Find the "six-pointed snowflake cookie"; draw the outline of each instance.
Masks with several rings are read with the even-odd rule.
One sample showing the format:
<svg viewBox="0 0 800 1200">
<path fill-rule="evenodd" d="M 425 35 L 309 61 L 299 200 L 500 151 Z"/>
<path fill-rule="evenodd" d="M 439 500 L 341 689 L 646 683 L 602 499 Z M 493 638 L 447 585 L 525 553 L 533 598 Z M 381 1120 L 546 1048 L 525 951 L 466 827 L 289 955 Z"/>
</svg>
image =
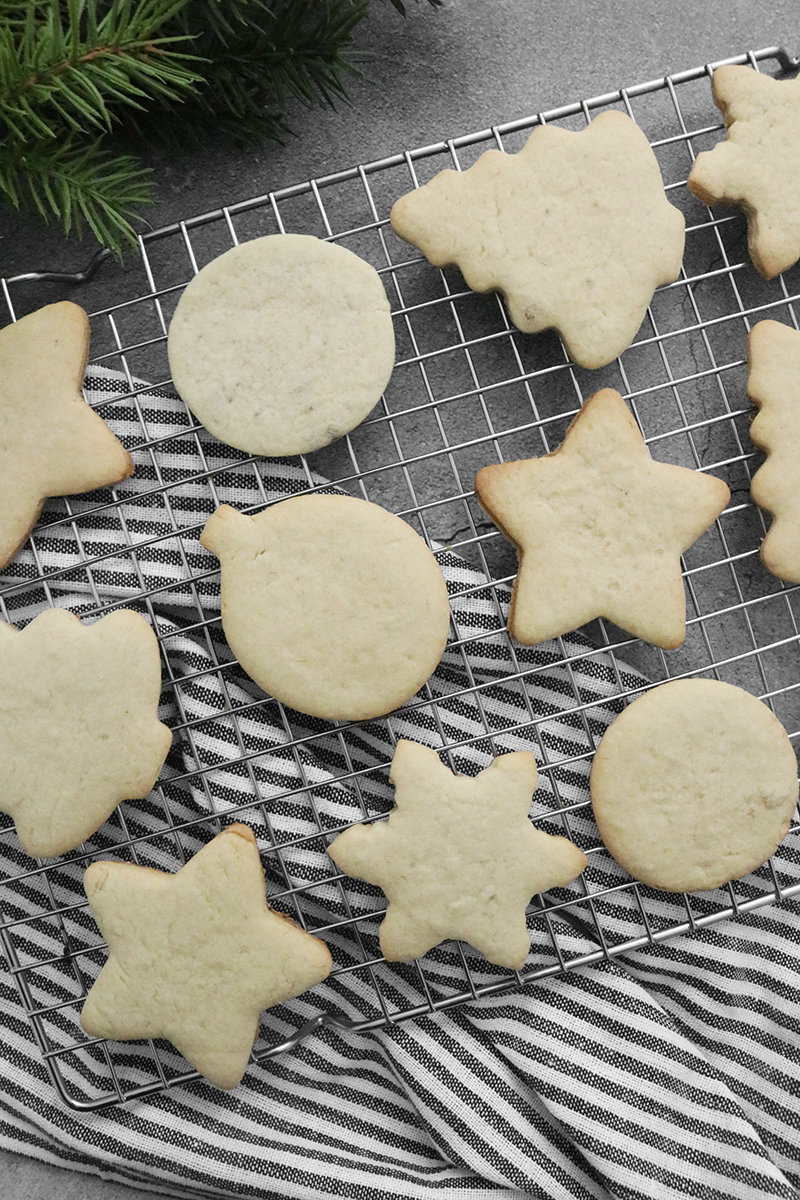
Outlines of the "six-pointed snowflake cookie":
<svg viewBox="0 0 800 1200">
<path fill-rule="evenodd" d="M 434 266 L 458 265 L 468 285 L 477 291 L 499 290 L 504 295 L 513 324 L 531 334 L 555 326 L 574 362 L 594 369 L 611 361 L 630 344 L 641 324 L 656 287 L 678 278 L 684 247 L 684 217 L 667 201 L 657 160 L 643 131 L 623 113 L 609 110 L 578 134 L 552 126 L 537 127 L 518 155 L 488 149 L 467 172 L 443 171 L 427 184 L 394 203 L 390 221 L 398 235 L 419 248 Z"/>
<path fill-rule="evenodd" d="M 685 638 L 685 601 L 680 556 L 722 512 L 731 496 L 725 482 L 691 469 L 652 461 L 637 425 L 619 393 L 606 388 L 589 399 L 570 426 L 564 442 L 555 452 L 540 458 L 486 466 L 479 471 L 474 485 L 480 505 L 519 552 L 519 572 L 514 584 L 508 629 L 521 643 L 532 644 L 560 636 L 598 617 L 606 617 L 627 631 L 665 649 L 679 646 Z"/>
<path fill-rule="evenodd" d="M 134 611 L 118 610 L 89 626 L 62 609 L 48 609 L 20 631 L 0 621 L 0 761 L 2 768 L 0 810 L 13 817 L 22 847 L 33 856 L 51 857 L 74 849 L 101 826 L 121 800 L 143 798 L 152 790 L 171 744 L 171 730 L 157 719 L 161 683 L 158 641 L 148 623 Z"/>
<path fill-rule="evenodd" d="M 246 825 L 229 825 L 174 875 L 128 863 L 96 862 L 85 873 L 84 886 L 93 914 L 109 948 L 109 957 L 87 998 L 81 1014 L 82 1026 L 92 1036 L 126 1040 L 166 1037 L 203 1076 L 221 1088 L 233 1089 L 243 1076 L 257 1034 L 261 1011 L 298 995 L 322 981 L 331 971 L 331 956 L 324 943 L 269 907 L 266 900 L 264 875 L 254 835 Z"/>
<path fill-rule="evenodd" d="M 800 255 L 800 79 L 778 80 L 743 66 L 728 65 L 717 68 L 712 77 L 713 99 L 722 112 L 727 130 L 726 140 L 712 149 L 699 154 L 688 178 L 688 187 L 704 204 L 740 204 L 748 220 L 748 245 L 753 264 L 766 280 L 788 269 Z"/>
<path fill-rule="evenodd" d="M 530 946 L 525 911 L 533 895 L 570 882 L 588 865 L 585 855 L 566 838 L 549 835 L 533 827 L 527 815 L 538 779 L 535 758 L 531 751 L 502 755 L 476 777 L 453 775 L 433 750 L 407 740 L 399 740 L 392 762 L 390 780 L 396 787 L 395 806 L 386 821 L 352 827 L 337 837 L 328 849 L 333 860 L 344 872 L 382 888 L 388 898 L 388 909 L 380 928 L 380 948 L 387 961 L 402 961 L 417 958 L 442 941 L 453 938 L 465 940 L 497 965 L 521 969 Z"/>
<path fill-rule="evenodd" d="M 767 319 L 753 326 L 748 341 L 748 396 L 760 409 L 750 427 L 751 440 L 769 456 L 751 480 L 751 496 L 758 505 L 773 515 L 773 521 L 761 545 L 761 558 L 765 568 L 780 579 L 800 583 L 800 333 L 789 326 Z"/>
<path fill-rule="evenodd" d="M 124 480 L 133 472 L 133 460 L 105 423 L 84 401 L 81 390 L 89 348 L 89 322 L 84 310 L 66 300 L 39 310 L 0 331 L 0 567 L 11 561 L 33 528 L 46 498 L 89 491 Z"/>
</svg>

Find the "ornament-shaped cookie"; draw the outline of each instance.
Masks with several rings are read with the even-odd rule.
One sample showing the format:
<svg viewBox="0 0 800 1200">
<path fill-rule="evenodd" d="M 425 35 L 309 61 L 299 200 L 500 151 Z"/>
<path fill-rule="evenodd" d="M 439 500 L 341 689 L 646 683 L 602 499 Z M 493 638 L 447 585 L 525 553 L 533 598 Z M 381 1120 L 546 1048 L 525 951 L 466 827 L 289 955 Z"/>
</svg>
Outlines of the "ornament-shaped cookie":
<svg viewBox="0 0 800 1200">
<path fill-rule="evenodd" d="M 399 236 L 419 248 L 434 266 L 458 265 L 468 285 L 477 291 L 499 290 L 504 296 L 512 322 L 522 331 L 533 333 L 555 326 L 571 358 L 581 366 L 597 368 L 613 360 L 633 341 L 656 287 L 678 278 L 684 249 L 684 217 L 666 198 L 658 163 L 643 132 L 630 118 L 615 110 L 599 115 L 580 134 L 549 125 L 537 127 L 518 155 L 488 149 L 465 173 L 444 169 L 427 184 L 397 201 L 391 211 L 391 225 Z"/>
<path fill-rule="evenodd" d="M 327 719 L 360 720 L 383 715 L 409 700 L 434 672 L 444 650 L 449 627 L 449 606 L 444 578 L 432 552 L 409 525 L 376 504 L 346 496 L 313 494 L 286 499 L 251 518 L 224 504 L 210 517 L 201 535 L 202 544 L 220 558 L 222 623 L 227 640 L 243 668 L 263 689 L 300 712 Z"/>
<path fill-rule="evenodd" d="M 532 752 L 515 752 L 495 758 L 490 767 L 473 777 L 455 775 L 442 764 L 437 752 L 408 740 L 398 741 L 389 776 L 396 789 L 395 804 L 387 820 L 349 828 L 329 845 L 330 858 L 345 872 L 381 888 L 388 898 L 388 909 L 380 928 L 380 948 L 387 961 L 404 961 L 419 957 L 442 941 L 453 938 L 467 941 L 497 965 L 521 970 L 530 947 L 525 911 L 533 895 L 571 882 L 587 865 L 586 856 L 566 838 L 548 835 L 533 826 L 527 816 L 537 783 L 536 761 Z"/>
<path fill-rule="evenodd" d="M 243 1076 L 258 1030 L 261 1011 L 298 995 L 322 981 L 331 972 L 331 957 L 324 943 L 269 907 L 266 900 L 264 875 L 254 835 L 248 827 L 237 823 L 226 828 L 174 875 L 127 863 L 95 862 L 85 871 L 84 884 L 93 914 L 109 948 L 109 958 L 88 995 L 81 1014 L 82 1026 L 92 1036 L 124 1040 L 166 1037 L 204 1077 L 222 1089 L 234 1088 Z"/>
<path fill-rule="evenodd" d="M 84 310 L 66 300 L 43 308 L 0 330 L 0 568 L 14 557 L 35 525 L 46 498 L 81 493 L 122 481 L 133 472 L 133 460 L 105 423 L 84 401 L 81 390 L 89 350 L 89 322 Z"/>
<path fill-rule="evenodd" d="M 751 330 L 748 341 L 748 396 L 760 409 L 750 427 L 750 438 L 769 456 L 751 480 L 751 496 L 755 503 L 772 514 L 773 520 L 761 546 L 761 559 L 766 569 L 779 578 L 791 582 L 800 582 L 800 333 L 783 323 L 767 320 L 757 323 Z"/>
<path fill-rule="evenodd" d="M 633 635 L 664 648 L 676 648 L 685 638 L 685 601 L 680 556 L 722 512 L 730 497 L 728 486 L 721 480 L 690 469 L 652 461 L 636 422 L 618 392 L 606 388 L 587 400 L 557 451 L 540 458 L 487 466 L 479 470 L 474 487 L 481 506 L 518 551 L 519 570 L 513 589 L 508 628 L 518 641 L 528 645 L 558 637 L 602 615 Z"/>
<path fill-rule="evenodd" d="M 146 797 L 154 786 L 171 743 L 171 731 L 156 717 L 162 683 L 158 642 L 149 624 L 134 611 L 117 610 L 89 626 L 64 610 L 50 608 L 21 630 L 0 622 L 0 810 L 13 817 L 22 847 L 33 856 L 50 857 L 69 852 L 98 829 L 122 800 Z"/>
<path fill-rule="evenodd" d="M 715 69 L 712 79 L 713 100 L 721 110 L 727 130 L 726 141 L 698 155 L 688 178 L 688 188 L 705 204 L 740 204 L 748 221 L 748 248 L 755 267 L 766 280 L 793 266 L 800 256 L 800 155 L 798 151 L 798 130 L 800 126 L 800 79 L 778 80 L 745 66 L 727 65 Z"/>
<path fill-rule="evenodd" d="M 614 858 L 637 879 L 653 887 L 674 892 L 713 889 L 753 871 L 775 851 L 786 834 L 798 800 L 797 761 L 785 729 L 766 705 L 739 687 L 710 679 L 682 679 L 659 685 L 635 700 L 608 728 L 595 752 L 590 781 L 592 803 L 601 837 Z"/>
</svg>

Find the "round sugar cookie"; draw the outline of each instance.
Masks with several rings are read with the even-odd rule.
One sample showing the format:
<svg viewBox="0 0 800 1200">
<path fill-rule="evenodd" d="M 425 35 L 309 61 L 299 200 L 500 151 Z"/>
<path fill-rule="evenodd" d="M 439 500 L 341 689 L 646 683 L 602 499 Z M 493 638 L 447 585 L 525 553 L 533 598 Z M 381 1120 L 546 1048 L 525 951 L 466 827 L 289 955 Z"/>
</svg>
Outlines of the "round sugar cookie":
<svg viewBox="0 0 800 1200">
<path fill-rule="evenodd" d="M 395 345 L 390 306 L 382 282 L 374 268 L 346 248 L 306 235 L 266 236 L 234 247 L 205 266 L 184 290 L 169 327 L 168 356 L 175 388 L 198 420 L 223 443 L 252 454 L 280 456 L 311 452 L 341 437 L 361 422 L 378 402 L 394 367 Z"/>
<path fill-rule="evenodd" d="M 641 695 L 609 727 L 596 751 L 590 781 L 592 803 L 600 835 L 611 854 L 632 876 L 646 884 L 669 892 L 710 890 L 749 874 L 768 859 L 786 835 L 798 798 L 797 761 L 785 729 L 766 705 L 741 688 L 714 680 L 688 679 L 669 682 Z"/>
<path fill-rule="evenodd" d="M 287 499 L 250 518 L 223 504 L 207 521 L 200 542 L 220 559 L 222 623 L 226 638 L 242 667 L 263 689 L 299 712 L 326 719 L 363 720 L 388 713 L 414 695 L 434 671 L 444 650 L 449 627 L 449 608 L 445 581 L 430 549 L 409 525 L 376 504 L 346 496 L 311 494 Z"/>
</svg>

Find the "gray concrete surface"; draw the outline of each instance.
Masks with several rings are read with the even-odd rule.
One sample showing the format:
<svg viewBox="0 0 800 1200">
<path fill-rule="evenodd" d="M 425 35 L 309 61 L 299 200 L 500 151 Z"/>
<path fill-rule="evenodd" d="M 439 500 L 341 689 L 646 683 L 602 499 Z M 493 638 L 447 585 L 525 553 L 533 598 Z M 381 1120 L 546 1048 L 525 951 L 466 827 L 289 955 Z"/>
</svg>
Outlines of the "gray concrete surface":
<svg viewBox="0 0 800 1200">
<path fill-rule="evenodd" d="M 366 78 L 351 85 L 352 107 L 340 106 L 335 112 L 292 110 L 294 137 L 284 146 L 243 152 L 218 142 L 210 131 L 207 145 L 180 158 L 154 150 L 150 160 L 157 171 L 159 200 L 148 216 L 154 227 L 351 165 L 511 119 L 751 49 L 780 44 L 795 54 L 800 46 L 797 0 L 778 0 L 768 5 L 751 0 L 599 0 L 447 0 L 439 11 L 407 0 L 408 15 L 403 21 L 386 0 L 374 0 L 373 14 L 357 35 L 360 46 L 370 53 Z M 0 1151 L 0 1195 L 6 1200 L 32 1200 L 51 1195 L 109 1200 L 135 1195 L 137 1190 Z M 66 243 L 54 229 L 44 229 L 32 218 L 0 213 L 0 274 L 11 275 L 39 268 L 75 269 L 83 265 L 93 244 Z M 30 295 L 30 308 L 57 298 L 54 289 L 41 287 Z M 113 270 L 124 292 L 124 273 Z M 97 287 L 111 286 L 101 273 Z"/>
<path fill-rule="evenodd" d="M 46 1164 L 12 1152 L 0 1150 L 0 1192 L 5 1200 L 95 1200 L 134 1200 L 136 1195 L 152 1197 L 152 1192 L 132 1189 L 126 1185 L 103 1180 L 96 1177 Z"/>
</svg>

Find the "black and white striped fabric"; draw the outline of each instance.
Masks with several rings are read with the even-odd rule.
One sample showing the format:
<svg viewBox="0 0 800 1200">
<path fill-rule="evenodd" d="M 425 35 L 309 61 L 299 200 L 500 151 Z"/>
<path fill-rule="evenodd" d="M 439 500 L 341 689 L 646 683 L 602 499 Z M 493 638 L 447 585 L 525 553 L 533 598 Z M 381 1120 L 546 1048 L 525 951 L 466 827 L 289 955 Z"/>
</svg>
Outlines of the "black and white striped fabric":
<svg viewBox="0 0 800 1200">
<path fill-rule="evenodd" d="M 788 902 L 660 944 L 444 1012 L 361 1033 L 324 1026 L 289 1053 L 250 1067 L 240 1088 L 225 1094 L 200 1081 L 93 1114 L 66 1110 L 54 1092 L 11 977 L 0 971 L 0 1146 L 174 1195 L 304 1200 L 331 1195 L 353 1200 L 534 1198 L 564 1200 L 694 1197 L 715 1200 L 800 1196 L 800 905 Z M 244 507 L 306 488 L 310 481 L 294 464 L 264 462 L 241 469 L 241 457 L 214 442 L 180 437 L 186 414 L 172 396 L 154 391 L 140 398 L 138 411 L 123 401 L 102 412 L 130 442 L 158 441 L 158 458 L 142 458 L 125 506 L 80 521 L 81 547 L 69 522 L 42 530 L 0 578 L 0 586 L 29 579 L 31 587 L 6 594 L 8 619 L 23 623 L 50 602 L 88 613 L 110 601 L 124 601 L 159 619 L 175 678 L 182 680 L 180 709 L 163 715 L 194 733 L 179 739 L 167 767 L 165 789 L 181 820 L 213 809 L 218 815 L 250 798 L 226 721 L 226 708 L 262 696 L 238 671 L 207 672 L 227 651 L 217 625 L 197 629 L 197 601 L 209 615 L 219 611 L 218 578 L 196 543 L 196 531 L 218 501 Z M 587 797 L 587 762 L 579 756 L 620 710 L 619 686 L 634 690 L 643 681 L 602 654 L 586 657 L 583 637 L 563 639 L 567 657 L 545 644 L 509 660 L 494 599 L 478 574 L 453 555 L 442 556 L 459 634 L 481 634 L 459 654 L 449 653 L 431 683 L 432 697 L 455 697 L 432 718 L 426 705 L 393 718 L 393 735 L 464 744 L 454 757 L 459 770 L 480 770 L 493 750 L 479 735 L 497 726 L 497 749 L 535 748 L 516 727 L 536 716 L 549 756 L 564 756 L 558 784 L 560 802 L 579 806 Z M 283 754 L 288 732 L 258 704 L 241 717 L 241 732 L 274 832 L 303 831 L 305 818 L 297 807 L 269 800 L 304 782 L 311 784 L 324 822 L 355 820 L 360 810 L 341 775 L 339 742 L 319 736 L 302 754 Z M 354 1016 L 361 1002 L 358 972 L 345 972 L 264 1021 L 276 1039 L 320 1012 Z M 385 723 L 371 722 L 353 740 L 350 770 L 386 765 L 392 751 Z M 642 927 L 625 892 L 604 897 L 604 917 L 621 939 Z M 443 987 L 463 973 L 457 950 L 444 946 L 431 955 L 431 973 Z M 31 886 L 2 885 L 4 912 L 23 916 L 38 903 Z M 93 371 L 88 394 L 94 403 L 122 394 L 126 385 L 109 372 Z M 319 878 L 319 853 L 307 846 L 289 866 L 298 881 Z M 390 803 L 385 770 L 362 776 L 368 803 Z M 588 953 L 597 946 L 576 925 L 559 934 L 570 957 Z M 133 834 L 156 829 L 157 811 L 143 802 L 127 818 Z M 651 910 L 665 926 L 686 916 L 679 898 L 663 897 Z M 0 843 L 0 866 L 7 881 L 20 870 L 12 836 Z M 779 852 L 783 876 L 800 880 L 800 859 L 792 842 Z M 60 903 L 79 895 L 80 871 L 59 873 Z M 560 712 L 574 705 L 575 689 L 591 706 L 591 727 Z M 174 851 L 154 837 L 151 864 L 177 869 Z M 552 807 L 550 777 L 544 774 L 533 815 L 545 818 Z M 337 891 L 321 887 L 314 901 L 337 917 Z M 31 924 L 28 937 L 51 957 L 58 946 Z M 579 843 L 592 836 L 579 807 L 570 830 Z M 106 555 L 98 569 L 69 571 L 87 555 Z M 42 567 L 59 570 L 45 592 L 38 581 Z M 52 998 L 60 995 L 57 963 L 52 965 Z M 511 676 L 531 666 L 524 689 Z M 365 915 L 376 897 L 362 888 Z M 626 878 L 609 864 L 608 883 Z M 215 489 L 199 478 L 211 470 Z"/>
</svg>

